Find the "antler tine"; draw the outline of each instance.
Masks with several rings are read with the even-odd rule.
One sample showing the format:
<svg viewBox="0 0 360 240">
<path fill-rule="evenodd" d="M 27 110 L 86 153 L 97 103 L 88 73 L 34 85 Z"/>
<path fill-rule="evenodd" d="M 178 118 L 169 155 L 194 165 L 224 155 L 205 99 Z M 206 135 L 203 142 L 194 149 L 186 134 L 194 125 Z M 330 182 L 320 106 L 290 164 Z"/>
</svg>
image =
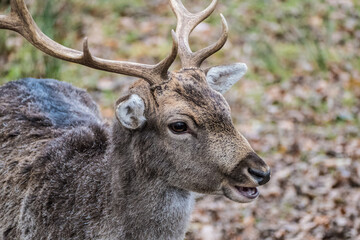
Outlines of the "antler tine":
<svg viewBox="0 0 360 240">
<path fill-rule="evenodd" d="M 176 31 L 179 43 L 179 56 L 183 67 L 200 67 L 201 64 L 205 59 L 213 54 L 220 49 L 225 43 L 227 39 L 228 35 L 228 27 L 225 19 L 221 13 L 221 16 L 223 28 L 221 36 L 217 42 L 203 49 L 193 52 L 192 51 L 189 45 L 189 41 L 188 40 L 189 36 L 195 27 L 209 16 L 214 10 L 217 4 L 217 0 L 213 0 L 209 6 L 204 10 L 198 13 L 191 13 L 186 9 L 181 0 L 170 0 L 171 7 L 177 18 L 177 24 Z"/>
<path fill-rule="evenodd" d="M 228 26 L 225 17 L 221 14 L 220 14 L 222 22 L 222 32 L 221 37 L 217 40 L 218 41 L 207 47 L 197 51 L 195 54 L 193 62 L 194 62 L 195 66 L 200 66 L 203 61 L 210 56 L 221 49 L 223 47 L 227 40 L 228 36 Z"/>
<path fill-rule="evenodd" d="M 167 79 L 167 72 L 170 66 L 175 59 L 177 54 L 178 44 L 177 39 L 174 33 L 172 33 L 173 43 L 172 51 L 169 56 L 159 63 L 155 65 L 142 64 L 123 61 L 115 61 L 94 57 L 89 50 L 87 38 L 85 38 L 83 45 L 83 52 L 68 48 L 48 38 L 37 26 L 28 10 L 24 1 L 22 0 L 11 0 L 11 11 L 10 16 L 0 15 L 0 29 L 8 29 L 19 33 L 28 41 L 37 48 L 47 54 L 57 58 L 76 63 L 96 69 L 142 78 L 148 82 L 151 85 L 162 82 L 163 80 Z"/>
<path fill-rule="evenodd" d="M 155 66 L 155 69 L 159 72 L 161 77 L 164 79 L 166 79 L 168 75 L 168 70 L 176 58 L 178 50 L 178 39 L 174 30 L 171 30 L 172 39 L 173 41 L 171 53 L 164 59 Z"/>
<path fill-rule="evenodd" d="M 3 29 L 7 29 L 15 31 L 17 31 L 17 26 L 21 25 L 19 24 L 19 20 L 18 17 L 16 14 L 14 10 L 16 7 L 14 2 L 12 0 L 11 2 L 11 11 L 10 16 L 2 15 L 0 15 L 0 28 Z"/>
</svg>

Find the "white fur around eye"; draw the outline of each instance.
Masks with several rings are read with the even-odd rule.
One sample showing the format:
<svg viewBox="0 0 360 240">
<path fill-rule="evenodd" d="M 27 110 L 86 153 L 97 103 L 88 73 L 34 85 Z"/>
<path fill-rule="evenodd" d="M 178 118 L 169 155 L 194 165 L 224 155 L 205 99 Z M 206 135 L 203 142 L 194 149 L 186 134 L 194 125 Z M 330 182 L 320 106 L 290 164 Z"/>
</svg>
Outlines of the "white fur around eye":
<svg viewBox="0 0 360 240">
<path fill-rule="evenodd" d="M 143 101 L 138 95 L 134 94 L 132 94 L 129 98 L 123 101 L 117 106 L 116 111 L 116 115 L 121 124 L 125 127 L 129 129 L 135 129 L 139 128 L 146 122 L 146 118 L 144 117 L 145 105 Z"/>
<path fill-rule="evenodd" d="M 206 79 L 207 79 L 209 85 L 215 90 L 221 93 L 224 93 L 232 87 L 237 81 L 241 79 L 246 72 L 247 71 L 247 67 L 245 63 L 235 63 L 235 64 L 220 66 L 216 66 L 211 68 L 207 73 Z"/>
</svg>

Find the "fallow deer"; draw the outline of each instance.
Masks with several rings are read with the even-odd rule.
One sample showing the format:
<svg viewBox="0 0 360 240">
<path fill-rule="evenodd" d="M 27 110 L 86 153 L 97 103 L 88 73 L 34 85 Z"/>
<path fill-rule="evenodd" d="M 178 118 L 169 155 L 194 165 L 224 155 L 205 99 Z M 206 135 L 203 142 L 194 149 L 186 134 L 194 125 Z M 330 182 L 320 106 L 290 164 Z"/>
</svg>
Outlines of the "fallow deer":
<svg viewBox="0 0 360 240">
<path fill-rule="evenodd" d="M 170 55 L 156 65 L 150 65 L 120 61 L 112 61 L 93 56 L 85 39 L 82 52 L 61 45 L 48 38 L 36 25 L 23 0 L 11 0 L 11 14 L 0 16 L 0 28 L 17 32 L 38 49 L 51 56 L 97 69 L 139 77 L 126 94 L 116 102 L 115 115 L 112 125 L 108 127 L 100 116 L 97 106 L 87 93 L 66 83 L 48 79 L 24 79 L 8 83 L 0 88 L 0 239 L 129 239 L 134 240 L 183 239 L 194 202 L 192 192 L 222 195 L 234 201 L 242 203 L 254 201 L 259 194 L 257 187 L 269 181 L 270 175 L 269 167 L 253 150 L 246 139 L 235 128 L 231 119 L 229 105 L 221 94 L 227 90 L 246 73 L 247 67 L 242 63 L 215 67 L 205 70 L 200 68 L 201 63 L 224 45 L 229 34 L 225 18 L 221 16 L 223 27 L 221 38 L 212 45 L 193 53 L 189 46 L 188 38 L 193 29 L 213 12 L 218 1 L 214 0 L 203 12 L 190 13 L 179 0 L 170 0 L 170 4 L 177 18 L 176 32 L 172 31 L 173 46 Z M 178 53 L 183 68 L 176 72 L 167 72 Z"/>
</svg>

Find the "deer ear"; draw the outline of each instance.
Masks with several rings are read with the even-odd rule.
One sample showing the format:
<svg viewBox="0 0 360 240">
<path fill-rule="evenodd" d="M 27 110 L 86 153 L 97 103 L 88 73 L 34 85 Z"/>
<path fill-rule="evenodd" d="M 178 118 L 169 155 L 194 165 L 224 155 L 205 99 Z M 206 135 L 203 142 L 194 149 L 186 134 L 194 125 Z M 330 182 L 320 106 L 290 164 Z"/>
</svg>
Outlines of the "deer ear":
<svg viewBox="0 0 360 240">
<path fill-rule="evenodd" d="M 146 122 L 146 118 L 144 117 L 145 105 L 143 100 L 136 94 L 132 94 L 120 99 L 117 103 L 116 112 L 116 116 L 117 118 L 124 127 L 130 129 L 137 129 L 141 127 Z"/>
<path fill-rule="evenodd" d="M 237 63 L 229 65 L 217 66 L 213 67 L 207 70 L 207 73 L 206 78 L 209 85 L 215 90 L 221 93 L 225 93 L 228 90 L 246 73 L 247 69 L 247 67 L 245 63 Z"/>
</svg>

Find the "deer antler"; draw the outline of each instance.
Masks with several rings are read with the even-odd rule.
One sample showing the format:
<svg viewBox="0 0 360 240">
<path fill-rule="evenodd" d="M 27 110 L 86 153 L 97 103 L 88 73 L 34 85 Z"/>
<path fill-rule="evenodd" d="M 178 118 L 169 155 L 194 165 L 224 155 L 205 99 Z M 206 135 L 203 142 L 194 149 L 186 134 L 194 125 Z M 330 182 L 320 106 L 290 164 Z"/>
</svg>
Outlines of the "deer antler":
<svg viewBox="0 0 360 240">
<path fill-rule="evenodd" d="M 181 60 L 182 67 L 200 67 L 201 63 L 207 58 L 222 48 L 226 41 L 228 36 L 228 28 L 227 23 L 225 19 L 222 14 L 220 14 L 222 21 L 222 34 L 217 42 L 203 49 L 193 52 L 192 51 L 189 45 L 188 39 L 190 34 L 197 25 L 208 17 L 214 10 L 217 4 L 217 0 L 213 0 L 209 6 L 204 10 L 198 13 L 190 13 L 184 6 L 181 0 L 170 0 L 171 7 L 177 18 L 177 22 L 176 33 L 178 38 L 179 44 L 179 56 Z"/>
<path fill-rule="evenodd" d="M 167 79 L 167 73 L 170 66 L 176 58 L 178 46 L 177 38 L 174 31 L 172 31 L 173 46 L 170 55 L 159 63 L 155 65 L 142 64 L 123 61 L 115 61 L 94 57 L 89 50 L 87 38 L 85 38 L 83 45 L 83 52 L 68 48 L 52 40 L 43 33 L 37 26 L 28 10 L 24 1 L 22 0 L 11 0 L 11 11 L 10 16 L 0 15 L 0 29 L 8 29 L 19 33 L 28 41 L 37 48 L 43 52 L 54 57 L 87 66 L 93 68 L 116 73 L 142 78 L 152 85 Z"/>
</svg>

